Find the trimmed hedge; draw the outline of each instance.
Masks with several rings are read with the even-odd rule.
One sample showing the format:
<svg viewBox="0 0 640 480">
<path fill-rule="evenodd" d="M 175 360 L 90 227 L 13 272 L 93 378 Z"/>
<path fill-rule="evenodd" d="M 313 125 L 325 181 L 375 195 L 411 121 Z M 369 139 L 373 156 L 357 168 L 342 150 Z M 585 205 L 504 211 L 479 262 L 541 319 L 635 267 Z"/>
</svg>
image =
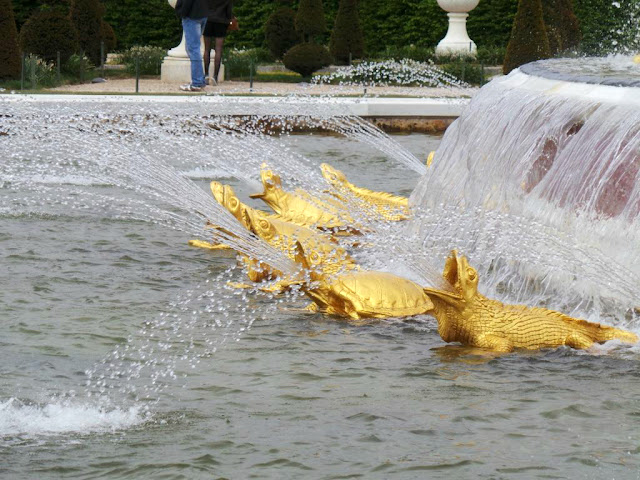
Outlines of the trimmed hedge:
<svg viewBox="0 0 640 480">
<path fill-rule="evenodd" d="M 283 62 L 286 68 L 298 73 L 303 77 L 308 78 L 316 71 L 331 64 L 331 57 L 329 52 L 324 46 L 308 42 L 297 45 L 292 48 L 284 55 Z"/>
<path fill-rule="evenodd" d="M 512 31 L 510 40 L 508 44 L 503 66 L 503 72 L 506 74 L 521 65 L 534 61 L 550 57 L 549 41 L 547 37 L 546 28 L 544 23 L 541 0 L 520 0 Z"/>
<path fill-rule="evenodd" d="M 98 0 L 72 0 L 70 12 L 71 19 L 75 27 L 78 37 L 79 48 L 84 52 L 94 65 L 98 65 L 102 62 L 100 56 L 101 50 L 102 30 L 102 19 L 104 12 L 104 8 Z"/>
<path fill-rule="evenodd" d="M 576 49 L 579 45 L 581 37 L 578 21 L 573 11 L 572 0 L 544 0 L 543 5 L 543 15 L 548 37 L 551 56 L 573 49 Z"/>
<path fill-rule="evenodd" d="M 18 35 L 15 22 L 11 0 L 0 0 L 0 43 L 3 47 L 0 50 L 0 79 L 10 79 L 19 78 L 21 71 L 21 58 L 18 45 Z"/>
<path fill-rule="evenodd" d="M 447 16 L 434 0 L 358 0 L 358 12 L 364 39 L 366 58 L 373 58 L 388 50 L 399 50 L 413 46 L 417 48 L 433 48 L 443 37 L 447 28 Z M 106 9 L 104 20 L 113 26 L 121 50 L 136 45 L 155 45 L 167 49 L 175 47 L 180 41 L 182 33 L 180 21 L 166 0 L 101 0 Z M 573 5 L 582 35 L 580 51 L 589 54 L 607 53 L 629 43 L 629 38 L 637 29 L 637 23 L 630 23 L 630 11 L 639 4 L 639 0 L 619 0 L 608 2 L 600 0 L 573 0 Z M 480 48 L 487 47 L 505 48 L 508 43 L 518 2 L 514 0 L 482 0 L 470 14 L 467 25 L 470 36 Z M 257 48 L 265 45 L 265 25 L 270 15 L 289 0 L 234 0 L 234 11 L 240 22 L 240 30 L 229 34 L 225 43 L 227 48 Z M 18 31 L 44 0 L 12 0 Z M 319 41 L 327 42 L 338 11 L 339 0 L 323 0 L 324 19 L 330 30 L 319 36 Z"/>
<path fill-rule="evenodd" d="M 295 13 L 291 8 L 283 7 L 274 12 L 268 19 L 265 25 L 265 40 L 267 47 L 273 56 L 277 59 L 282 59 L 285 52 L 295 45 L 299 40 L 299 36 L 295 29 Z"/>
<path fill-rule="evenodd" d="M 355 59 L 362 58 L 364 51 L 364 41 L 358 15 L 357 0 L 340 0 L 339 8 L 331 35 L 330 44 L 330 51 L 337 63 L 343 65 L 348 64 L 350 59 Z"/>
<path fill-rule="evenodd" d="M 62 62 L 66 62 L 73 53 L 77 51 L 78 45 L 74 27 L 70 18 L 58 9 L 36 11 L 22 27 L 20 34 L 20 42 L 22 50 L 26 53 L 34 54 L 46 61 L 55 61 L 59 50 Z"/>
<path fill-rule="evenodd" d="M 300 0 L 296 14 L 295 21 L 296 30 L 300 33 L 304 41 L 307 42 L 311 41 L 315 36 L 323 34 L 326 30 L 326 24 L 323 7 L 322 0 Z"/>
</svg>

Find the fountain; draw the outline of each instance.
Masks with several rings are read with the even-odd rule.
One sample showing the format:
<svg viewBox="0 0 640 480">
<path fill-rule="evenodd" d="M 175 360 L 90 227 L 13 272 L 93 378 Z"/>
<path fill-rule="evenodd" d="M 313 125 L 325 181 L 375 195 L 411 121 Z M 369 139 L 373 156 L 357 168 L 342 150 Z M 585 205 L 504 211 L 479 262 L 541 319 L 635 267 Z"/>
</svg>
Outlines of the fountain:
<svg viewBox="0 0 640 480">
<path fill-rule="evenodd" d="M 0 384 L 0 434 L 7 445 L 2 464 L 8 474 L 19 475 L 29 468 L 21 452 L 25 447 L 41 462 L 62 447 L 67 453 L 43 466 L 44 476 L 68 469 L 89 476 L 113 471 L 115 475 L 249 475 L 258 469 L 267 477 L 376 473 L 407 475 L 422 469 L 488 476 L 542 469 L 563 472 L 569 464 L 576 476 L 624 475 L 639 466 L 635 425 L 638 348 L 613 341 L 584 353 L 563 349 L 496 357 L 470 348 L 443 345 L 433 318 L 423 315 L 401 322 L 392 319 L 360 327 L 304 310 L 308 302 L 296 287 L 277 295 L 255 288 L 234 289 L 233 282 L 245 282 L 248 270 L 233 253 L 190 248 L 187 240 L 220 241 L 295 278 L 300 269 L 288 255 L 249 232 L 207 192 L 211 179 L 230 184 L 254 208 L 260 208 L 258 176 L 263 162 L 281 176 L 283 188 L 292 193 L 298 188 L 325 201 L 330 187 L 321 175 L 320 163 L 329 162 L 357 185 L 392 193 L 409 198 L 410 219 L 373 219 L 345 189 L 339 191 L 364 235 L 337 237 L 340 246 L 364 269 L 394 275 L 428 288 L 447 289 L 440 273 L 452 248 L 464 254 L 478 271 L 481 293 L 505 302 L 556 309 L 576 317 L 638 332 L 640 269 L 638 87 L 630 80 L 621 86 L 630 59 L 617 58 L 609 77 L 594 83 L 570 82 L 576 71 L 558 73 L 553 63 L 528 66 L 482 88 L 466 111 L 445 133 L 430 167 L 424 164 L 423 137 L 390 138 L 357 117 L 325 115 L 334 105 L 291 107 L 282 101 L 280 115 L 240 120 L 231 101 L 222 117 L 212 116 L 209 102 L 137 99 L 43 100 L 13 96 L 0 97 L 0 205 L 0 245 L 7 249 L 2 308 L 6 319 L 4 383 Z M 274 135 L 264 122 L 286 128 L 300 116 L 342 137 Z M 599 446 L 592 450 L 576 438 L 590 438 Z M 509 453 L 487 459 L 486 448 Z M 533 447 L 544 461 L 530 458 Z"/>
</svg>

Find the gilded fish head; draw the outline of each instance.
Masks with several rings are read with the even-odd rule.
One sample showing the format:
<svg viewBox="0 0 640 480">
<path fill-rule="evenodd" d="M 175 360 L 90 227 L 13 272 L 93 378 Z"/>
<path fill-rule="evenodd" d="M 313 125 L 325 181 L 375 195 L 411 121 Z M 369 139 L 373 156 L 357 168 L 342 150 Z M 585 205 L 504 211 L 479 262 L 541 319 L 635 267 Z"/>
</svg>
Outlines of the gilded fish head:
<svg viewBox="0 0 640 480">
<path fill-rule="evenodd" d="M 345 183 L 347 180 L 345 175 L 340 171 L 336 169 L 330 165 L 326 163 L 322 163 L 321 166 L 322 175 L 330 184 L 334 186 Z"/>
<path fill-rule="evenodd" d="M 224 207 L 246 228 L 250 230 L 251 226 L 248 220 L 246 213 L 247 207 L 239 199 L 236 195 L 232 187 L 228 185 L 224 185 L 213 180 L 210 184 L 211 191 L 215 199 Z"/>
<path fill-rule="evenodd" d="M 248 195 L 252 198 L 266 199 L 268 197 L 272 196 L 278 192 L 282 190 L 282 184 L 281 177 L 269 169 L 263 164 L 261 171 L 261 179 L 263 186 L 264 191 L 260 193 Z"/>
<path fill-rule="evenodd" d="M 251 226 L 251 230 L 260 238 L 268 242 L 272 241 L 278 234 L 272 222 L 261 212 L 252 208 L 248 207 L 245 210 L 245 214 Z"/>
<path fill-rule="evenodd" d="M 471 301 L 477 294 L 477 289 L 479 280 L 477 270 L 469 265 L 466 257 L 458 255 L 457 251 L 453 250 L 445 263 L 443 274 L 444 279 L 448 281 L 465 301 Z"/>
</svg>

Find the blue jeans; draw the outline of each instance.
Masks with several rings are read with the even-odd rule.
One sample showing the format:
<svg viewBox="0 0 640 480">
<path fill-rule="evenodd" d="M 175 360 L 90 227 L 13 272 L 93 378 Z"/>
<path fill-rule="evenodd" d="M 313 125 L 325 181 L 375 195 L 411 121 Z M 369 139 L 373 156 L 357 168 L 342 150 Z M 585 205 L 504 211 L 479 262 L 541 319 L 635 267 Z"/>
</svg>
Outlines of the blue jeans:
<svg viewBox="0 0 640 480">
<path fill-rule="evenodd" d="M 182 23 L 186 44 L 186 50 L 190 59 L 191 69 L 191 86 L 201 87 L 205 85 L 204 77 L 203 60 L 200 49 L 201 38 L 207 19 L 208 18 L 194 19 L 188 18 L 182 18 Z"/>
</svg>

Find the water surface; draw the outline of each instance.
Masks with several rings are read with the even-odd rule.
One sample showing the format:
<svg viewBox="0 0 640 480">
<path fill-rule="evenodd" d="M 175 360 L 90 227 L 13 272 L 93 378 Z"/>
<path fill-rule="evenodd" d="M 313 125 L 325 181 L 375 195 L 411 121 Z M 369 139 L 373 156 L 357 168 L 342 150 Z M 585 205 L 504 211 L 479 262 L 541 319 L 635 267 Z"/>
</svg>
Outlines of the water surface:
<svg viewBox="0 0 640 480">
<path fill-rule="evenodd" d="M 236 262 L 230 253 L 212 253 L 187 246 L 188 235 L 146 222 L 60 210 L 51 215 L 2 215 L 0 234 L 1 267 L 0 314 L 4 321 L 0 383 L 0 475 L 5 478 L 319 478 L 542 478 L 637 479 L 640 466 L 640 353 L 637 348 L 608 344 L 584 353 L 565 349 L 498 356 L 442 342 L 433 319 L 427 316 L 362 326 L 300 311 L 306 302 L 296 299 L 277 301 L 210 286 Z M 409 195 L 418 178 L 380 153 L 353 140 L 326 136 L 293 136 L 282 140 L 318 164 L 327 160 L 359 185 Z M 422 159 L 440 140 L 418 134 L 393 138 Z M 87 370 L 98 376 L 106 373 L 108 407 L 86 394 Z M 143 354 L 157 361 L 156 369 L 148 367 L 132 379 L 123 367 Z M 205 190 L 211 178 L 182 163 L 181 167 Z M 244 199 L 251 190 L 245 184 L 226 178 Z M 101 192 L 115 187 L 90 184 L 89 189 Z M 113 356 L 116 346 L 126 359 Z"/>
</svg>

